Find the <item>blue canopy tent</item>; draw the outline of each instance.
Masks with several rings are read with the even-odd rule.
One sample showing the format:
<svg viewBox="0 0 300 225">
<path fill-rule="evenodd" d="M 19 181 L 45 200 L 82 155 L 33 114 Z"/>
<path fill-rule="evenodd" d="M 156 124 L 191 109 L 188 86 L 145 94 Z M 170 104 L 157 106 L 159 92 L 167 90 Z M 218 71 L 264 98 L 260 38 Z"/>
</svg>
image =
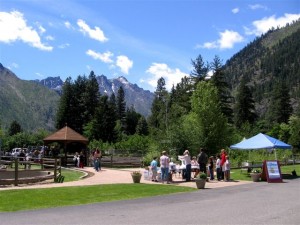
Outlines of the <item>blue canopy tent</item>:
<svg viewBox="0 0 300 225">
<path fill-rule="evenodd" d="M 260 133 L 248 139 L 246 139 L 236 144 L 230 146 L 231 149 L 250 150 L 255 149 L 290 149 L 293 147 L 292 146 L 283 142 L 279 140 L 269 136 L 265 134 Z M 277 159 L 276 155 L 275 156 Z"/>
</svg>

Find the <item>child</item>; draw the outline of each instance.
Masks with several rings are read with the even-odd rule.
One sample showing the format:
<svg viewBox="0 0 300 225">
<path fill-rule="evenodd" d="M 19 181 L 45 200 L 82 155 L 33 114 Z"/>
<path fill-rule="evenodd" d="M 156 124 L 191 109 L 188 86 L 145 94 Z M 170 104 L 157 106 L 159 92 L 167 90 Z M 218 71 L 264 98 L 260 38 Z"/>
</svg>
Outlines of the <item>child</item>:
<svg viewBox="0 0 300 225">
<path fill-rule="evenodd" d="M 225 177 L 225 181 L 229 181 L 230 179 L 230 165 L 229 156 L 226 156 L 225 167 L 225 175 L 224 173 Z"/>
<path fill-rule="evenodd" d="M 150 165 L 151 166 L 152 176 L 152 181 L 154 182 L 158 182 L 157 179 L 157 157 L 153 157 L 153 159 Z"/>
<path fill-rule="evenodd" d="M 221 172 L 222 174 L 221 168 L 221 164 L 220 166 L 221 160 L 220 161 L 220 156 L 218 153 L 216 163 L 216 169 L 217 177 L 218 181 L 220 181 L 222 177 Z"/>
<path fill-rule="evenodd" d="M 214 180 L 214 171 L 213 166 L 214 168 L 213 161 L 213 157 L 212 155 L 209 159 L 209 166 L 210 180 Z"/>
</svg>

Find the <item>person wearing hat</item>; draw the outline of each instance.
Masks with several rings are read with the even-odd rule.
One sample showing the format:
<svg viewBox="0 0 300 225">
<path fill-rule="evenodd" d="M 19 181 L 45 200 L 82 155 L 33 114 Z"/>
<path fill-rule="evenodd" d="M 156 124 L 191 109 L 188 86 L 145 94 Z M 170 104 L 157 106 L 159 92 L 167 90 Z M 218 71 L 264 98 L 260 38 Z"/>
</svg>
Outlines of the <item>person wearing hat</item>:
<svg viewBox="0 0 300 225">
<path fill-rule="evenodd" d="M 185 150 L 182 157 L 181 155 L 180 158 L 185 161 L 185 163 L 184 163 L 186 167 L 185 176 L 187 182 L 189 182 L 191 179 L 191 159 L 190 154 L 188 150 Z"/>
</svg>

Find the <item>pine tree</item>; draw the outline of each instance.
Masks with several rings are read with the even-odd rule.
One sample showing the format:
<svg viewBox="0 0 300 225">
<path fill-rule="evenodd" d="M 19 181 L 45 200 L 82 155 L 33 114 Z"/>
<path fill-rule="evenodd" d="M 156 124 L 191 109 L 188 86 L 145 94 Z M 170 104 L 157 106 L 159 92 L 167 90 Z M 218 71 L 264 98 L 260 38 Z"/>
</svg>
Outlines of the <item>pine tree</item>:
<svg viewBox="0 0 300 225">
<path fill-rule="evenodd" d="M 136 112 L 133 106 L 131 106 L 131 107 L 127 109 L 126 114 L 126 129 L 125 133 L 128 135 L 132 135 L 136 133 L 136 128 L 139 120 L 141 116 L 140 114 Z"/>
<path fill-rule="evenodd" d="M 97 108 L 96 107 L 96 112 L 93 120 L 92 121 L 92 136 L 97 140 L 102 140 L 103 142 L 107 142 L 111 143 L 115 141 L 116 139 L 116 135 L 114 129 L 115 129 L 117 117 L 115 107 L 108 99 L 108 96 L 105 95 L 100 97 L 100 102 Z"/>
<path fill-rule="evenodd" d="M 226 81 L 221 60 L 218 56 L 217 57 L 216 55 L 211 64 L 211 68 L 213 71 L 213 75 L 211 79 L 212 84 L 217 88 L 220 102 L 220 106 L 223 114 L 226 116 L 229 123 L 233 123 L 233 111 L 231 107 L 232 101 L 232 97 L 230 93 L 229 85 Z"/>
<path fill-rule="evenodd" d="M 158 80 L 157 85 L 157 87 L 155 93 L 155 97 L 152 104 L 151 111 L 151 115 L 149 118 L 149 125 L 154 128 L 157 129 L 165 130 L 167 129 L 168 117 L 168 97 L 169 99 L 168 93 L 165 86 L 165 81 L 163 77 L 162 77 Z"/>
<path fill-rule="evenodd" d="M 292 114 L 293 109 L 292 108 L 290 102 L 290 96 L 289 91 L 285 83 L 281 81 L 282 82 L 276 82 L 274 88 L 272 92 L 271 103 L 269 109 L 268 115 L 269 117 L 269 121 L 271 124 L 275 122 L 276 123 L 288 123 L 289 118 Z"/>
<path fill-rule="evenodd" d="M 171 107 L 174 103 L 175 104 L 185 109 L 185 113 L 188 113 L 191 109 L 191 105 L 190 98 L 192 94 L 193 89 L 193 85 L 191 83 L 189 78 L 188 77 L 184 77 L 180 80 L 182 81 L 176 85 L 176 88 L 172 88 L 170 96 L 170 101 Z"/>
<path fill-rule="evenodd" d="M 149 134 L 148 125 L 146 120 L 145 117 L 141 116 L 139 119 L 136 129 L 136 133 L 139 135 L 145 135 L 145 136 Z"/>
<path fill-rule="evenodd" d="M 67 124 L 72 128 L 74 129 L 73 124 L 73 120 L 75 115 L 74 111 L 77 111 L 76 105 L 76 97 L 74 94 L 74 88 L 73 84 L 72 79 L 71 77 L 68 77 L 65 82 L 62 89 L 62 95 L 59 102 L 57 114 L 56 119 L 56 127 L 57 129 L 61 129 L 63 127 Z"/>
<path fill-rule="evenodd" d="M 21 126 L 18 122 L 14 120 L 10 125 L 8 132 L 8 135 L 11 136 L 15 135 L 22 132 L 22 130 Z"/>
<path fill-rule="evenodd" d="M 88 78 L 86 86 L 86 89 L 84 93 L 82 93 L 82 101 L 84 104 L 84 112 L 83 112 L 85 120 L 84 119 L 84 124 L 90 121 L 93 117 L 95 113 L 96 108 L 99 103 L 100 96 L 99 87 L 96 77 L 93 71 L 92 70 Z"/>
<path fill-rule="evenodd" d="M 246 81 L 243 77 L 242 80 L 238 89 L 236 99 L 235 108 L 234 106 L 235 114 L 235 125 L 239 128 L 245 123 L 247 122 L 252 125 L 253 125 L 257 118 L 257 116 L 255 110 L 255 103 L 253 99 L 251 89 L 246 85 Z"/>
<path fill-rule="evenodd" d="M 124 90 L 121 85 L 118 91 L 117 98 L 116 97 L 117 114 L 119 120 L 121 125 L 121 132 L 124 132 L 126 129 L 126 108 L 125 95 Z"/>
<path fill-rule="evenodd" d="M 191 63 L 193 67 L 193 69 L 190 75 L 191 75 L 193 83 L 194 83 L 195 87 L 197 86 L 198 82 L 203 81 L 207 75 L 209 71 L 209 64 L 204 62 L 202 56 L 199 54 L 197 58 L 195 60 L 191 60 Z"/>
</svg>

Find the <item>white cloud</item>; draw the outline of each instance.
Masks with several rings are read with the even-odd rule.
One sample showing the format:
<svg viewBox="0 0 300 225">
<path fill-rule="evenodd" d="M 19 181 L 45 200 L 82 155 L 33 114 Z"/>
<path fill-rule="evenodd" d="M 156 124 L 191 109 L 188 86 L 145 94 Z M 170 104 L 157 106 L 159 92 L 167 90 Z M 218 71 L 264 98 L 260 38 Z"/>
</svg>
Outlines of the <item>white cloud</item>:
<svg viewBox="0 0 300 225">
<path fill-rule="evenodd" d="M 220 37 L 217 41 L 207 42 L 202 45 L 197 45 L 196 48 L 202 48 L 211 49 L 215 48 L 224 49 L 229 49 L 234 47 L 234 44 L 242 42 L 244 39 L 239 33 L 231 30 L 224 30 L 226 31 L 222 32 L 219 33 Z"/>
<path fill-rule="evenodd" d="M 202 45 L 197 45 L 196 48 L 204 48 L 209 49 L 218 48 L 219 47 L 217 41 L 213 41 L 215 42 L 207 42 Z"/>
<path fill-rule="evenodd" d="M 116 62 L 116 66 L 118 66 L 124 74 L 128 74 L 129 73 L 129 69 L 131 69 L 133 65 L 133 61 L 128 58 L 127 56 L 121 55 L 119 57 L 118 55 Z"/>
<path fill-rule="evenodd" d="M 249 8 L 253 10 L 262 9 L 267 10 L 268 8 L 267 7 L 260 4 L 255 4 L 253 5 L 249 5 Z"/>
<path fill-rule="evenodd" d="M 32 46 L 41 50 L 48 51 L 52 51 L 53 47 L 47 45 L 42 43 L 39 35 L 38 32 L 31 27 L 26 24 L 26 20 L 24 19 L 23 14 L 17 11 L 13 11 L 9 13 L 5 12 L 0 12 L 0 27 L 1 33 L 0 38 L 0 42 L 9 43 L 11 43 L 20 40 Z"/>
<path fill-rule="evenodd" d="M 58 48 L 63 49 L 64 49 L 70 46 L 70 44 L 69 43 L 66 43 L 59 45 Z"/>
<path fill-rule="evenodd" d="M 264 33 L 268 32 L 267 31 L 273 27 L 273 28 L 282 27 L 286 26 L 287 23 L 290 23 L 299 19 L 300 18 L 300 14 L 289 14 L 285 13 L 284 16 L 276 18 L 275 15 L 273 15 L 269 17 L 264 17 L 263 19 L 252 22 L 253 28 L 251 29 L 246 27 L 244 28 L 247 35 L 253 35 L 259 36 Z"/>
<path fill-rule="evenodd" d="M 98 59 L 99 60 L 105 63 L 113 63 L 113 60 L 111 58 L 113 55 L 114 54 L 109 51 L 108 51 L 104 53 L 99 53 L 92 50 L 89 50 L 85 53 L 90 56 L 96 60 Z"/>
<path fill-rule="evenodd" d="M 39 25 L 38 28 L 39 28 L 40 34 L 42 34 L 46 32 L 46 30 L 43 26 Z"/>
<path fill-rule="evenodd" d="M 152 65 L 147 69 L 146 73 L 147 73 L 153 76 L 147 79 L 141 79 L 140 82 L 145 82 L 147 83 L 154 88 L 156 88 L 158 79 L 162 77 L 165 79 L 166 85 L 167 90 L 171 90 L 171 89 L 174 83 L 175 86 L 176 84 L 181 82 L 181 78 L 185 77 L 190 75 L 181 71 L 178 68 L 174 69 L 168 68 L 170 67 L 166 64 L 162 63 L 152 63 Z"/>
<path fill-rule="evenodd" d="M 53 41 L 56 39 L 52 36 L 51 35 L 47 35 L 45 38 L 47 39 L 45 40 Z"/>
<path fill-rule="evenodd" d="M 237 14 L 239 12 L 239 8 L 234 8 L 233 10 L 232 8 L 232 13 Z"/>
<path fill-rule="evenodd" d="M 64 24 L 66 28 L 71 29 L 72 27 L 71 23 L 69 21 L 65 21 Z"/>
<path fill-rule="evenodd" d="M 242 42 L 245 39 L 237 32 L 229 30 L 225 30 L 225 31 L 220 33 L 221 38 L 218 41 L 220 48 L 220 49 L 224 49 L 233 48 L 234 44 Z"/>
<path fill-rule="evenodd" d="M 79 29 L 84 35 L 87 34 L 91 38 L 99 41 L 102 42 L 108 41 L 108 40 L 105 36 L 103 31 L 98 27 L 95 27 L 95 29 L 91 29 L 83 20 L 79 19 L 77 22 L 77 25 L 81 28 Z"/>
</svg>

